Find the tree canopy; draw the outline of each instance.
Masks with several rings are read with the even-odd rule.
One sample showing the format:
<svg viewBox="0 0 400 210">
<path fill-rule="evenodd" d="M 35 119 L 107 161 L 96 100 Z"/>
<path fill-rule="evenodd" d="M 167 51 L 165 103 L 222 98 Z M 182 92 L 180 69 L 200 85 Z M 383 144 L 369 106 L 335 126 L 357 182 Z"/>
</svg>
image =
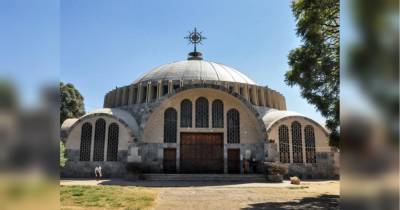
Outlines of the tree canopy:
<svg viewBox="0 0 400 210">
<path fill-rule="evenodd" d="M 84 107 L 84 99 L 83 97 L 77 89 L 75 89 L 74 85 L 73 85 L 69 83 L 65 84 L 62 82 L 60 82 L 60 93 L 61 97 L 60 116 L 60 124 L 62 124 L 66 119 L 71 118 L 76 118 L 81 116 L 85 114 Z"/>
<path fill-rule="evenodd" d="M 316 109 L 326 118 L 326 125 L 331 133 L 331 145 L 338 146 L 339 140 L 339 103 L 340 82 L 339 77 L 339 53 L 340 49 L 339 42 L 339 0 L 296 0 L 292 2 L 292 10 L 293 14 L 296 19 L 296 33 L 302 40 L 302 45 L 292 50 L 288 56 L 288 61 L 290 68 L 285 75 L 285 81 L 289 86 L 298 85 L 301 90 L 301 95 L 311 104 L 315 105 Z"/>
</svg>

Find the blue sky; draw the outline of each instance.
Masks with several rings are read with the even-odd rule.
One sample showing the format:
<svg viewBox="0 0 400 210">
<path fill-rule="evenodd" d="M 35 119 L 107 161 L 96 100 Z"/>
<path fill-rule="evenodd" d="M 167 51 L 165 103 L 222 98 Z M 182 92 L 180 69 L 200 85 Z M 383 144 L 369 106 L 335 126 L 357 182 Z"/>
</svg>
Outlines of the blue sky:
<svg viewBox="0 0 400 210">
<path fill-rule="evenodd" d="M 73 83 L 85 98 L 86 111 L 89 111 L 102 106 L 104 94 L 117 86 L 123 86 L 131 83 L 142 74 L 162 64 L 185 59 L 192 48 L 183 37 L 196 26 L 208 39 L 197 49 L 202 52 L 206 60 L 216 61 L 238 69 L 261 85 L 266 85 L 282 93 L 286 98 L 288 109 L 305 114 L 319 122 L 325 121 L 311 104 L 301 98 L 299 87 L 288 87 L 284 82 L 284 73 L 288 70 L 287 57 L 290 50 L 300 45 L 300 40 L 295 33 L 295 20 L 291 13 L 290 0 L 254 0 L 250 1 L 214 0 L 193 1 L 173 0 L 166 1 L 156 0 L 63 0 L 59 2 L 50 0 L 29 1 L 17 0 L 0 0 L 0 26 L 7 29 L 6 33 L 0 33 L 0 43 L 3 49 L 0 53 L 0 71 L 7 76 L 16 79 L 16 83 L 23 89 L 31 89 L 30 93 L 23 93 L 23 100 L 28 101 L 33 100 L 35 82 L 31 81 L 33 77 L 41 83 L 57 77 L 63 81 Z"/>
</svg>

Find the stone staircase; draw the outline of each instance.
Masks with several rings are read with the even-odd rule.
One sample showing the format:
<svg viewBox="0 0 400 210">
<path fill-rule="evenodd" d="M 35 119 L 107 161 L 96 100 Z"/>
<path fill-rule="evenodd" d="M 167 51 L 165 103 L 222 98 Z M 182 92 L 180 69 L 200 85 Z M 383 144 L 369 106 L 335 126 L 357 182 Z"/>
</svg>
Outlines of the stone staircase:
<svg viewBox="0 0 400 210">
<path fill-rule="evenodd" d="M 245 174 L 247 175 L 241 174 L 158 174 L 152 173 L 154 174 L 144 174 L 144 176 L 145 180 L 150 181 L 204 181 L 227 182 L 245 182 L 249 183 L 256 182 L 265 182 L 266 180 L 263 174 Z"/>
</svg>

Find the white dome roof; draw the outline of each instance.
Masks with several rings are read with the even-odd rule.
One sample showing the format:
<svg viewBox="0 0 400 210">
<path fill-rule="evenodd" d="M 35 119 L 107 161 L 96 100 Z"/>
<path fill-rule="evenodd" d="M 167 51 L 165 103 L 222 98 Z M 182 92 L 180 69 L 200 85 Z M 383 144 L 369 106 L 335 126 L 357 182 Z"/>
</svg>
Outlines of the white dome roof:
<svg viewBox="0 0 400 210">
<path fill-rule="evenodd" d="M 241 83 L 256 85 L 256 83 L 245 75 L 241 73 L 237 70 L 231 67 L 216 63 L 208 61 L 202 60 L 185 60 L 163 65 L 156 68 L 145 74 L 138 79 L 134 83 L 146 81 L 171 80 L 202 80 L 221 81 Z"/>
</svg>

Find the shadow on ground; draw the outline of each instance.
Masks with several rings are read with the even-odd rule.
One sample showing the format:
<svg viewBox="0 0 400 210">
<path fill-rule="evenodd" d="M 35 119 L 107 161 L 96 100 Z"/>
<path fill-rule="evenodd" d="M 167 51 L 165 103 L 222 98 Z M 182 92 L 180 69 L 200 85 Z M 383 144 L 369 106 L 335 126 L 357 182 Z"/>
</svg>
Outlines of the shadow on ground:
<svg viewBox="0 0 400 210">
<path fill-rule="evenodd" d="M 243 208 L 243 210 L 259 210 L 263 209 L 274 210 L 284 210 L 303 209 L 312 210 L 317 209 L 324 210 L 328 209 L 329 210 L 340 209 L 339 202 L 340 204 L 340 197 L 337 195 L 329 195 L 325 194 L 317 197 L 306 197 L 299 200 L 292 201 L 286 202 L 270 202 L 250 204 L 248 205 L 251 207 Z"/>
<path fill-rule="evenodd" d="M 256 183 L 260 183 L 261 182 L 256 182 L 228 181 L 137 181 L 115 180 L 108 180 L 100 183 L 98 184 L 101 185 L 127 186 L 146 187 L 196 187 L 217 186 L 246 184 Z"/>
</svg>

